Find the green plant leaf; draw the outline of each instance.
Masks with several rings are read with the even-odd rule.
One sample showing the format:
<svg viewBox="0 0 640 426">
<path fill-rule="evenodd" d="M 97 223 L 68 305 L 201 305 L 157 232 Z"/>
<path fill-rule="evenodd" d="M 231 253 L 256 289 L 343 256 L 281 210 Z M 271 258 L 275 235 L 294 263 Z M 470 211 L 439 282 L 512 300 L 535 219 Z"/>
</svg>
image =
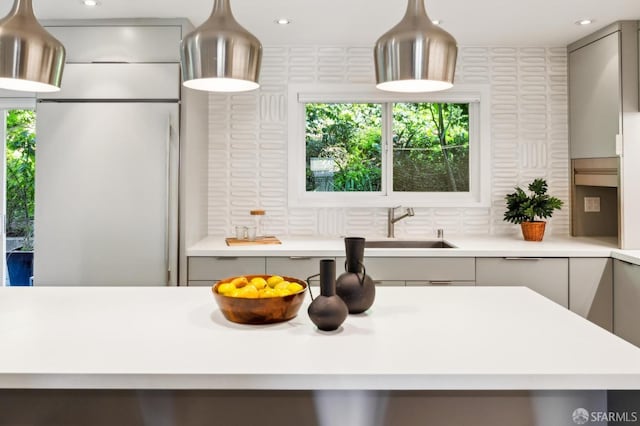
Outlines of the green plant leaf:
<svg viewBox="0 0 640 426">
<path fill-rule="evenodd" d="M 506 205 L 507 209 L 504 214 L 503 219 L 508 222 L 518 224 L 527 221 L 533 221 L 537 218 L 543 219 L 551 217 L 554 211 L 561 208 L 563 203 L 560 199 L 547 195 L 548 187 L 546 180 L 538 178 L 528 185 L 528 190 L 532 193 L 529 196 L 521 187 L 516 187 L 514 192 L 505 196 Z"/>
</svg>

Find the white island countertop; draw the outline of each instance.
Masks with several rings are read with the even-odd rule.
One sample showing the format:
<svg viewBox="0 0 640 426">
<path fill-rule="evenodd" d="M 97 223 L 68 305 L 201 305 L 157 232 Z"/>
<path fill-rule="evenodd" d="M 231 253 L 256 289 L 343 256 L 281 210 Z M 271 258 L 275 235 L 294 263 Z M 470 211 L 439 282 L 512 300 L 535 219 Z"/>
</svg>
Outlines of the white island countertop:
<svg viewBox="0 0 640 426">
<path fill-rule="evenodd" d="M 90 287 L 8 287 L 0 289 L 0 388 L 87 389 L 399 389 L 411 390 L 590 389 L 640 389 L 640 349 L 626 342 L 530 290 L 522 287 L 454 287 L 378 288 L 375 303 L 368 313 L 349 317 L 340 331 L 331 333 L 318 332 L 308 318 L 304 304 L 298 316 L 289 322 L 263 326 L 238 325 L 224 319 L 207 287 Z"/>
</svg>

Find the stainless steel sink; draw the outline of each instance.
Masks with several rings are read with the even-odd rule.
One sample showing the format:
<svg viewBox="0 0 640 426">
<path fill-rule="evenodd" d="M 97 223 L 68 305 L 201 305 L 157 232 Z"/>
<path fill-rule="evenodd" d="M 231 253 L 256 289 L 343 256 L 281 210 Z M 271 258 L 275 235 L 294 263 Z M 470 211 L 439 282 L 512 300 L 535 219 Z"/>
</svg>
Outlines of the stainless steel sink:
<svg viewBox="0 0 640 426">
<path fill-rule="evenodd" d="M 369 240 L 365 242 L 365 248 L 455 248 L 456 246 L 444 240 L 385 240 L 373 241 Z"/>
</svg>

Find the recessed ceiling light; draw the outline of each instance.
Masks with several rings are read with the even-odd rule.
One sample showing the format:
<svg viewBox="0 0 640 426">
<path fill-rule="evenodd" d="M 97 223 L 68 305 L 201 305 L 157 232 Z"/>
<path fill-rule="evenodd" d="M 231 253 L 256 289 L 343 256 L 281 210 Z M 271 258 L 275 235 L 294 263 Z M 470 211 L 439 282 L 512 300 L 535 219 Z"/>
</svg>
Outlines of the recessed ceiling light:
<svg viewBox="0 0 640 426">
<path fill-rule="evenodd" d="M 592 24 L 593 22 L 593 20 L 591 19 L 584 19 L 574 22 L 578 25 L 583 25 L 581 26 Z"/>
<path fill-rule="evenodd" d="M 96 0 L 82 0 L 82 2 L 85 6 L 90 7 L 95 7 L 100 5 L 100 2 Z"/>
<path fill-rule="evenodd" d="M 433 21 L 432 19 L 432 23 L 435 25 L 440 25 L 444 22 L 443 21 L 438 19 L 434 19 Z"/>
<path fill-rule="evenodd" d="M 274 22 L 280 25 L 287 25 L 291 23 L 291 20 L 290 20 L 286 18 L 280 18 L 274 21 Z"/>
</svg>

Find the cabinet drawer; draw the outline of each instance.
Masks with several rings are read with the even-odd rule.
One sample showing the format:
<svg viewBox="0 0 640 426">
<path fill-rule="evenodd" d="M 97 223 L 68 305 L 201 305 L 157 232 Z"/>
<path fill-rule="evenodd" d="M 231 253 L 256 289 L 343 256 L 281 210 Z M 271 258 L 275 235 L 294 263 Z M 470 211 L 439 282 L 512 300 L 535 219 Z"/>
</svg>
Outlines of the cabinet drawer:
<svg viewBox="0 0 640 426">
<path fill-rule="evenodd" d="M 292 277 L 304 280 L 308 277 L 319 273 L 319 263 L 321 259 L 332 259 L 327 257 L 268 257 L 266 260 L 266 273 L 269 274 L 280 275 Z M 336 271 L 337 277 L 341 272 L 342 268 L 340 264 L 336 264 Z M 312 285 L 317 285 L 319 282 L 319 276 L 310 281 Z"/>
<path fill-rule="evenodd" d="M 207 280 L 217 280 L 228 277 L 242 275 L 261 274 L 265 274 L 265 257 L 189 257 L 188 264 L 188 281 Z"/>
<path fill-rule="evenodd" d="M 437 286 L 446 287 L 451 286 L 449 287 L 468 286 L 475 286 L 475 281 L 406 281 L 406 286 Z"/>
<path fill-rule="evenodd" d="M 136 26 L 129 25 L 97 26 L 59 26 L 47 24 L 45 28 L 65 46 L 67 63 L 118 62 L 136 63 L 147 62 L 172 62 L 176 63 L 180 61 L 180 44 L 182 37 L 182 29 L 180 25 Z"/>
<path fill-rule="evenodd" d="M 213 285 L 217 281 L 211 280 L 192 280 L 188 281 L 188 286 L 193 287 L 197 286 L 204 287 L 209 287 Z"/>
<path fill-rule="evenodd" d="M 475 258 L 410 258 L 392 257 L 388 258 L 382 257 L 365 257 L 364 262 L 367 274 L 373 279 L 382 281 L 389 280 L 393 281 L 397 280 L 404 281 L 475 281 Z M 344 265 L 345 257 L 337 258 L 337 265 Z"/>
<path fill-rule="evenodd" d="M 477 258 L 476 263 L 476 286 L 526 286 L 565 307 L 568 307 L 568 258 Z"/>
<path fill-rule="evenodd" d="M 375 280 L 374 282 L 376 287 L 402 287 L 406 286 L 405 281 L 393 280 Z"/>
</svg>

